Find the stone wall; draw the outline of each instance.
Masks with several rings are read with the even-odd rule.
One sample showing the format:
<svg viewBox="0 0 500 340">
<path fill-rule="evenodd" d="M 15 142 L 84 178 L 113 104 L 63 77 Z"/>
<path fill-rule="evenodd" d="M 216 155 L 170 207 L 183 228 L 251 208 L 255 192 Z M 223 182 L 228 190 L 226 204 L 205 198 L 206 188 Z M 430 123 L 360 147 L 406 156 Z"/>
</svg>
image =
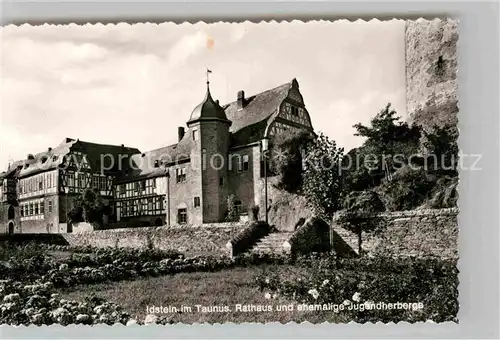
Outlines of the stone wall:
<svg viewBox="0 0 500 340">
<path fill-rule="evenodd" d="M 458 87 L 457 76 L 457 50 L 458 34 L 457 21 L 449 19 L 439 19 L 429 20 L 419 19 L 406 22 L 405 33 L 406 79 L 406 93 L 407 111 L 412 121 L 422 126 L 426 129 L 430 128 L 435 124 L 439 126 L 449 125 L 456 126 L 457 122 L 458 104 L 457 91 Z"/>
<path fill-rule="evenodd" d="M 369 231 L 361 231 L 361 246 L 364 254 L 389 254 L 403 256 L 435 256 L 443 258 L 458 258 L 458 208 L 448 209 L 429 209 L 382 213 L 370 216 L 363 216 L 375 221 L 376 227 Z M 338 221 L 334 218 L 333 230 L 339 229 Z"/>
<path fill-rule="evenodd" d="M 143 248 L 151 246 L 163 250 L 176 250 L 188 256 L 205 255 L 211 255 L 218 256 L 226 253 L 225 244 L 239 231 L 245 227 L 245 224 L 237 223 L 217 223 L 215 224 L 191 225 L 177 225 L 169 227 L 150 227 L 104 230 L 90 231 L 83 231 L 73 234 L 60 234 L 65 238 L 69 245 L 76 246 L 81 246 L 90 245 L 96 247 L 122 247 Z"/>
</svg>

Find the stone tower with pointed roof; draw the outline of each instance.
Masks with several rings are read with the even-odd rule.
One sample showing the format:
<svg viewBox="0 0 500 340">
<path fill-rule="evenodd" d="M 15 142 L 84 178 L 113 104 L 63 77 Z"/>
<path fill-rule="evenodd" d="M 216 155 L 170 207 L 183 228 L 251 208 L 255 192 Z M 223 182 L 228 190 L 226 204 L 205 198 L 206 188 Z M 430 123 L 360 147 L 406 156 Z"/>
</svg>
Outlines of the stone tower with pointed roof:
<svg viewBox="0 0 500 340">
<path fill-rule="evenodd" d="M 122 227 L 134 227 L 152 225 L 202 224 L 225 221 L 228 210 L 228 195 L 234 195 L 234 208 L 242 220 L 248 219 L 253 207 L 259 207 L 260 220 L 264 218 L 265 194 L 265 180 L 270 174 L 264 171 L 262 143 L 266 138 L 271 146 L 275 137 L 290 131 L 313 131 L 311 120 L 296 79 L 259 93 L 247 96 L 243 90 L 236 92 L 235 101 L 222 105 L 211 96 L 208 78 L 205 99 L 191 112 L 186 129 L 179 126 L 177 143 L 144 152 L 124 146 L 98 144 L 67 138 L 59 145 L 42 152 L 28 155 L 26 159 L 15 161 L 6 172 L 0 174 L 0 232 L 27 233 L 55 233 L 76 232 L 68 221 L 66 213 L 72 205 L 72 200 L 89 187 L 97 190 L 110 211 L 104 223 L 117 223 Z"/>
<path fill-rule="evenodd" d="M 207 81 L 207 90 L 206 95 L 202 102 L 192 111 L 190 118 L 187 123 L 188 131 L 188 138 L 192 139 L 194 145 L 191 151 L 192 157 L 190 171 L 199 172 L 199 177 L 201 181 L 201 195 L 193 203 L 194 207 L 201 210 L 201 214 L 192 214 L 196 222 L 209 223 L 222 221 L 226 212 L 228 192 L 227 184 L 228 168 L 228 155 L 230 139 L 230 131 L 231 122 L 227 117 L 223 108 L 212 97 L 210 92 L 209 81 Z M 201 217 L 201 222 L 196 220 Z"/>
</svg>

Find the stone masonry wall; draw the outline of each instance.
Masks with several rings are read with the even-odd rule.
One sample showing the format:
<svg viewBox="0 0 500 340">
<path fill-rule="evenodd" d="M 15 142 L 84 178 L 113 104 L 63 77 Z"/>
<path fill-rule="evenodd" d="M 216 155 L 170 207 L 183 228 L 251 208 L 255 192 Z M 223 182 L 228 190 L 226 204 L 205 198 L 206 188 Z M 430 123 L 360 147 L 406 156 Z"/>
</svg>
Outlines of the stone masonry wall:
<svg viewBox="0 0 500 340">
<path fill-rule="evenodd" d="M 458 85 L 457 78 L 457 52 L 458 32 L 457 21 L 449 19 L 443 20 L 439 19 L 429 20 L 419 19 L 406 22 L 405 33 L 406 79 L 406 93 L 407 111 L 412 121 L 422 126 L 427 130 L 435 124 L 439 126 L 450 125 L 457 126 L 458 101 L 457 94 Z"/>
<path fill-rule="evenodd" d="M 377 227 L 371 231 L 362 231 L 361 238 L 362 249 L 365 254 L 388 254 L 400 256 L 435 256 L 443 258 L 458 258 L 458 209 L 454 208 L 448 209 L 431 209 L 404 211 L 378 214 L 371 217 L 376 221 Z M 334 230 L 338 229 L 338 225 L 334 222 Z M 355 234 L 352 232 L 353 240 Z"/>
<path fill-rule="evenodd" d="M 191 225 L 177 225 L 169 227 L 150 227 L 104 230 L 83 232 L 72 234 L 61 234 L 71 246 L 82 246 L 89 245 L 97 247 L 121 247 L 144 248 L 150 246 L 164 250 L 176 250 L 188 256 L 205 255 L 212 255 L 217 256 L 225 254 L 225 245 L 239 231 L 246 226 L 240 223 L 217 223 L 215 224 Z"/>
</svg>

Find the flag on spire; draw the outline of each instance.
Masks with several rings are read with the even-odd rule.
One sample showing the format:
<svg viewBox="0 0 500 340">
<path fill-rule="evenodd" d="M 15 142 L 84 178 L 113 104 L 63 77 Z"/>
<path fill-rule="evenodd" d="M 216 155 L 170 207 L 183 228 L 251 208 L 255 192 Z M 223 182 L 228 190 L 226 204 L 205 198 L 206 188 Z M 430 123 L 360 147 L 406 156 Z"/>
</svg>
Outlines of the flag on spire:
<svg viewBox="0 0 500 340">
<path fill-rule="evenodd" d="M 211 70 L 207 68 L 206 71 L 207 84 L 209 84 L 209 74 L 213 72 Z"/>
</svg>

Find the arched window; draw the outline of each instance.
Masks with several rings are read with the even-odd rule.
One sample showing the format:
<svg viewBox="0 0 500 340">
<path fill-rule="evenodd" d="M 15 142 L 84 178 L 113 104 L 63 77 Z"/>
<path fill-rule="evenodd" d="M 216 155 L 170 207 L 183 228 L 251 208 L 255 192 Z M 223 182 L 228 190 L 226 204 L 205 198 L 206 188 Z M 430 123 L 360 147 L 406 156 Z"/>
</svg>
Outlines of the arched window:
<svg viewBox="0 0 500 340">
<path fill-rule="evenodd" d="M 8 211 L 8 219 L 14 219 L 15 217 L 15 210 L 13 206 L 11 206 L 13 205 L 9 206 Z"/>
</svg>

